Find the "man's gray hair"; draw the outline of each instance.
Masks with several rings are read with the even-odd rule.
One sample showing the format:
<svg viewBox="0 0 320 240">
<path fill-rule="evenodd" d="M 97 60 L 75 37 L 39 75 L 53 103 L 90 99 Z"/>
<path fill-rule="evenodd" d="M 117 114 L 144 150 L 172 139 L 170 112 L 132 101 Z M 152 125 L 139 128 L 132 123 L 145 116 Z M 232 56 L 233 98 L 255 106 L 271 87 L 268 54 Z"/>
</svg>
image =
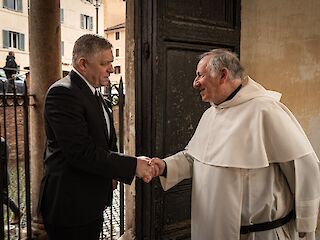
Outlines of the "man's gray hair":
<svg viewBox="0 0 320 240">
<path fill-rule="evenodd" d="M 75 66 L 78 60 L 82 57 L 87 59 L 94 55 L 102 50 L 112 49 L 112 44 L 106 39 L 97 35 L 91 34 L 86 34 L 77 39 L 74 45 L 73 50 L 72 62 L 74 66 Z"/>
<path fill-rule="evenodd" d="M 226 49 L 214 49 L 199 56 L 200 60 L 204 58 L 205 57 L 209 57 L 207 66 L 205 67 L 209 70 L 210 74 L 213 74 L 214 72 L 218 72 L 224 68 L 228 69 L 230 71 L 232 79 L 239 78 L 243 79 L 243 75 L 244 69 L 241 65 L 239 60 L 236 54 Z"/>
</svg>

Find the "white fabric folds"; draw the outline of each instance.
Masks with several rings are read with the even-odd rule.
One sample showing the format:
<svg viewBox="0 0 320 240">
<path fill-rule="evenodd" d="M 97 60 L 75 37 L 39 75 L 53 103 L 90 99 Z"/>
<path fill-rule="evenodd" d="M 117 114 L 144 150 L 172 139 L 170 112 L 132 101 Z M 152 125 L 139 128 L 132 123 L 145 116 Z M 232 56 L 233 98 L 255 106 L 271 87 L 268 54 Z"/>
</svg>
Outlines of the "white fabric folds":
<svg viewBox="0 0 320 240">
<path fill-rule="evenodd" d="M 201 162 L 205 164 L 224 167 L 231 167 L 251 169 L 266 167 L 271 163 L 276 163 L 287 162 L 302 157 L 314 151 L 302 128 L 293 115 L 279 100 L 281 95 L 279 93 L 268 91 L 260 85 L 248 77 L 243 83 L 243 86 L 234 98 L 217 106 L 213 104 L 203 115 L 194 134 L 187 147 L 188 153 Z"/>
</svg>

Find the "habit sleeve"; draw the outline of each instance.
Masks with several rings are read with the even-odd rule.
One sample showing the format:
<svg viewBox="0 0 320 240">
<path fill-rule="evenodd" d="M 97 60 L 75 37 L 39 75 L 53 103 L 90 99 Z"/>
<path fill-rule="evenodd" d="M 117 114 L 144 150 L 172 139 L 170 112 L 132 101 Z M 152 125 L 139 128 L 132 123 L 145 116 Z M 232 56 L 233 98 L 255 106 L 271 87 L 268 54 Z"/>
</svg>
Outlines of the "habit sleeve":
<svg viewBox="0 0 320 240">
<path fill-rule="evenodd" d="M 312 152 L 293 161 L 295 165 L 291 164 L 281 164 L 281 168 L 284 173 L 285 174 L 291 189 L 291 190 L 295 196 L 296 226 L 298 232 L 314 232 L 317 225 L 318 211 L 320 199 L 320 189 L 319 185 L 320 179 L 319 163 L 317 159 L 316 154 Z"/>
<path fill-rule="evenodd" d="M 182 151 L 164 159 L 167 165 L 167 177 L 160 177 L 161 184 L 163 188 L 165 191 L 171 188 L 177 184 L 181 181 L 192 177 L 193 165 L 193 160 L 191 156 L 186 153 L 186 151 Z"/>
</svg>

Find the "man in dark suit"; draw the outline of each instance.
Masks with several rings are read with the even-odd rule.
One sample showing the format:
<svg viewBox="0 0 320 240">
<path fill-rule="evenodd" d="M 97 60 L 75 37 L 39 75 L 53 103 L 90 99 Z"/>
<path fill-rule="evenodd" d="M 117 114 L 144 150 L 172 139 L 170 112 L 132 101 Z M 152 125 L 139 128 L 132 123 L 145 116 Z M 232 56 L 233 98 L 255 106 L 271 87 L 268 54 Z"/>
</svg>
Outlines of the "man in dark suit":
<svg viewBox="0 0 320 240">
<path fill-rule="evenodd" d="M 146 157 L 133 157 L 124 155 L 117 152 L 116 137 L 110 110 L 102 98 L 98 88 L 109 84 L 109 76 L 113 71 L 112 61 L 113 63 L 112 45 L 105 39 L 95 35 L 88 34 L 80 37 L 75 43 L 73 50 L 73 69 L 69 75 L 53 84 L 49 89 L 46 97 L 44 114 L 45 120 L 45 129 L 47 137 L 44 159 L 45 172 L 41 187 L 39 207 L 50 240 L 97 240 L 102 227 L 103 219 L 103 210 L 111 203 L 114 179 L 130 184 L 135 175 L 142 178 L 147 182 L 151 180 L 155 170 Z"/>
</svg>

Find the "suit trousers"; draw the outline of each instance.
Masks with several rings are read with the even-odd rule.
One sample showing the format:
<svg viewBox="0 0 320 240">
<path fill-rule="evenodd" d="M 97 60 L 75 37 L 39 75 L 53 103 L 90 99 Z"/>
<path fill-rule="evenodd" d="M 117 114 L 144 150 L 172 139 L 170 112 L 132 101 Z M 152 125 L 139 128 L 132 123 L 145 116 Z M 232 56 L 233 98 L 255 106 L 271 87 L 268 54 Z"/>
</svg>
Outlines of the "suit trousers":
<svg viewBox="0 0 320 240">
<path fill-rule="evenodd" d="M 44 222 L 45 228 L 49 238 L 49 240 L 98 240 L 102 229 L 103 223 L 103 219 L 99 219 L 87 224 L 79 226 L 74 226 L 70 227 L 53 225 L 48 223 L 44 217 Z"/>
</svg>

